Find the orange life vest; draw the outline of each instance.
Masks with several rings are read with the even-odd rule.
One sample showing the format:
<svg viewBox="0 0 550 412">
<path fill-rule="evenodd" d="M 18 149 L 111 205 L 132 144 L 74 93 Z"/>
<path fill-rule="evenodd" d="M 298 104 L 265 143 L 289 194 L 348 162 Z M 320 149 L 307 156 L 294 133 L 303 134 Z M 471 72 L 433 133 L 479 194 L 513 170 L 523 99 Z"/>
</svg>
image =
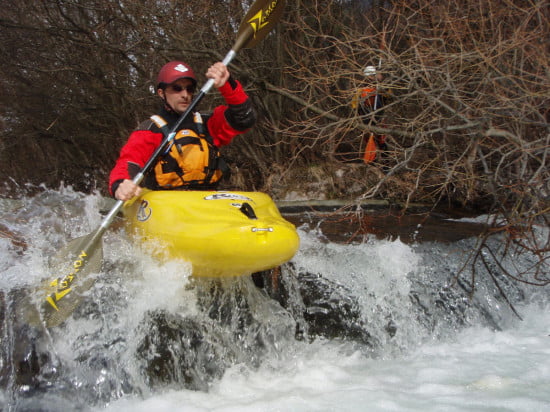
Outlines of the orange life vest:
<svg viewBox="0 0 550 412">
<path fill-rule="evenodd" d="M 358 97 L 357 111 L 360 116 L 368 116 L 370 117 L 364 120 L 366 124 L 371 122 L 375 124 L 381 120 L 382 116 L 382 110 L 381 110 L 384 105 L 384 100 L 382 95 L 377 93 L 376 88 L 372 87 L 367 87 L 362 89 Z M 376 112 L 373 117 L 369 116 Z"/>
<path fill-rule="evenodd" d="M 161 155 L 154 169 L 155 178 L 158 186 L 162 189 L 208 187 L 214 187 L 228 169 L 226 164 L 220 156 L 219 150 L 213 143 L 212 137 L 208 135 L 202 121 L 201 115 L 197 111 L 194 118 L 195 130 L 185 129 L 178 131 L 167 151 Z M 166 135 L 166 123 L 163 118 L 157 115 L 150 118 Z"/>
</svg>

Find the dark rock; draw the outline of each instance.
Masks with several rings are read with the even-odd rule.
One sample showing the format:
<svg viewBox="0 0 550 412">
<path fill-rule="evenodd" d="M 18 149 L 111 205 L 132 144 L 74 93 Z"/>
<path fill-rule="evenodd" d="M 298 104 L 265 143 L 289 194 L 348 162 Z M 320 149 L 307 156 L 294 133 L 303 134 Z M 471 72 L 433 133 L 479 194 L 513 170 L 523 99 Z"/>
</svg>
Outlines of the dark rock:
<svg viewBox="0 0 550 412">
<path fill-rule="evenodd" d="M 188 388 L 194 390 L 207 390 L 209 384 L 213 379 L 221 377 L 232 357 L 231 351 L 221 349 L 224 347 L 214 334 L 210 334 L 205 324 L 198 321 L 163 311 L 150 312 L 143 322 L 144 336 L 138 347 L 137 356 L 143 363 L 143 369 L 148 385 L 154 388 L 168 385 Z"/>
</svg>

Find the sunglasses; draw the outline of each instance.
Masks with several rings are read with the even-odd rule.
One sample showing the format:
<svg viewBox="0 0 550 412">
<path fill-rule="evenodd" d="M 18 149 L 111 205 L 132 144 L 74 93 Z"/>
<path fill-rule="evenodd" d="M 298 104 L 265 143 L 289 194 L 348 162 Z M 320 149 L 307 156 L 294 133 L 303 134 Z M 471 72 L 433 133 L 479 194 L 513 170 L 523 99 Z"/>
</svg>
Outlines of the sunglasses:
<svg viewBox="0 0 550 412">
<path fill-rule="evenodd" d="M 195 93 L 196 87 L 195 85 L 182 86 L 178 84 L 173 84 L 169 86 L 174 92 L 178 93 L 184 90 L 191 94 Z"/>
</svg>

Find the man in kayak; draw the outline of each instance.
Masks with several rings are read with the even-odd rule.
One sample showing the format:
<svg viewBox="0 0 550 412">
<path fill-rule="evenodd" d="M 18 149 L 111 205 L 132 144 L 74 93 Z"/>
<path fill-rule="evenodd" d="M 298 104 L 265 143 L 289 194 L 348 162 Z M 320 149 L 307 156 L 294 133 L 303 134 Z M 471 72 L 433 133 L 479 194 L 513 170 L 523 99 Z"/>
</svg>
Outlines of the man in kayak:
<svg viewBox="0 0 550 412">
<path fill-rule="evenodd" d="M 181 124 L 169 149 L 160 155 L 155 167 L 144 178 L 143 185 L 151 190 L 185 189 L 214 189 L 228 167 L 219 155 L 218 147 L 229 144 L 234 137 L 245 132 L 256 123 L 256 114 L 251 101 L 239 82 L 233 78 L 224 64 L 218 61 L 207 70 L 206 77 L 214 81 L 213 86 L 217 88 L 227 104 L 216 107 L 211 115 L 202 115 L 197 112 Z M 131 134 L 110 174 L 109 185 L 110 192 L 116 199 L 125 201 L 140 195 L 142 189 L 131 180 L 144 166 L 190 104 L 197 87 L 197 80 L 193 71 L 189 65 L 181 61 L 171 61 L 162 67 L 157 77 L 157 95 L 164 101 L 159 113 L 142 123 Z"/>
</svg>

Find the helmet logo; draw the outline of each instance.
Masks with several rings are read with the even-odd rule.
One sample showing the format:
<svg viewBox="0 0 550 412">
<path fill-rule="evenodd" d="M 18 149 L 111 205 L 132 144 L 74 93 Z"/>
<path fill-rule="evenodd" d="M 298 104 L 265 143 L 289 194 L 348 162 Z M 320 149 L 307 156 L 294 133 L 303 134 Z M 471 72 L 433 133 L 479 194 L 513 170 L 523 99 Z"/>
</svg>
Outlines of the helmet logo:
<svg viewBox="0 0 550 412">
<path fill-rule="evenodd" d="M 174 67 L 174 70 L 184 73 L 188 71 L 189 71 L 188 67 L 182 64 L 178 64 L 178 65 Z"/>
</svg>

